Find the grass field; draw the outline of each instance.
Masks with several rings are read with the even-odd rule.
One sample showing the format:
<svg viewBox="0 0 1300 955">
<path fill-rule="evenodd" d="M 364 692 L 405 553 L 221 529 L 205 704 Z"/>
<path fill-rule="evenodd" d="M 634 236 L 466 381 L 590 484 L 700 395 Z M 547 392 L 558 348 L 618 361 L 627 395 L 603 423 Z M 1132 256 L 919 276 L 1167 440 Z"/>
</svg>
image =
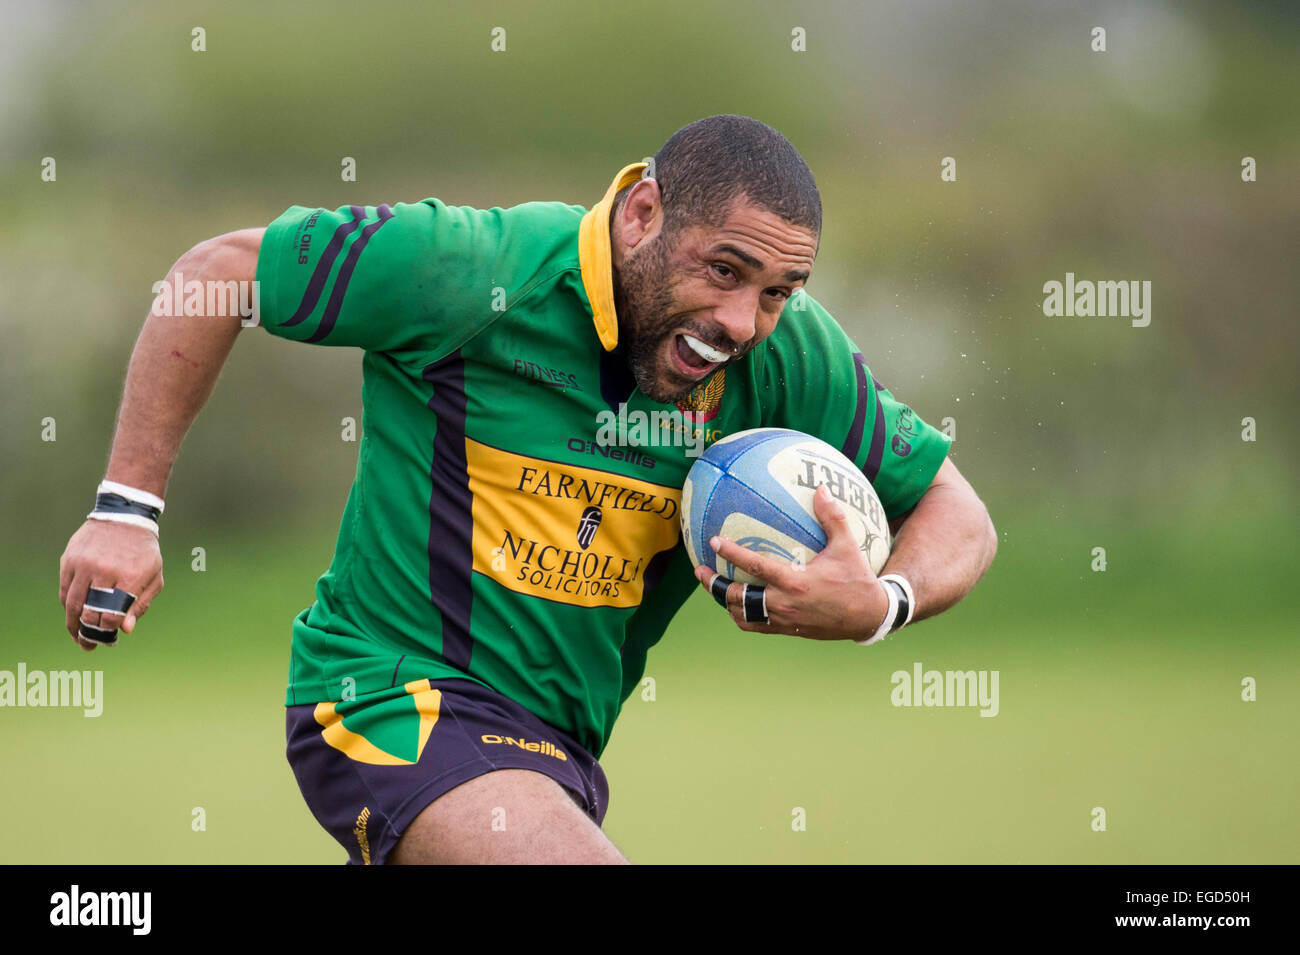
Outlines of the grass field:
<svg viewBox="0 0 1300 955">
<path fill-rule="evenodd" d="M 1300 862 L 1299 653 L 1295 639 L 1296 598 L 1286 564 L 1259 552 L 1270 526 L 1238 527 L 1224 558 L 1256 592 L 1234 610 L 1213 599 L 1223 585 L 1201 560 L 1195 528 L 1124 527 L 1107 534 L 1112 564 L 1104 575 L 1088 570 L 1088 548 L 1047 520 L 1008 525 L 994 569 L 971 598 L 953 611 L 871 649 L 735 632 L 703 595 L 691 602 L 649 660 L 656 699 L 630 698 L 603 761 L 613 792 L 605 830 L 635 862 L 944 862 L 1225 863 Z M 307 812 L 283 755 L 283 700 L 289 618 L 310 600 L 312 582 L 331 552 L 330 536 L 209 542 L 206 573 L 190 572 L 181 539 L 165 536 L 168 587 L 137 635 L 115 650 L 83 655 L 59 631 L 54 572 L 58 550 L 6 571 L 3 591 L 17 618 L 0 647 L 0 669 L 103 667 L 105 708 L 99 719 L 60 709 L 1 709 L 0 763 L 5 775 L 0 811 L 9 823 L 0 858 L 5 863 L 145 863 L 342 862 L 343 853 Z M 1000 713 L 982 719 L 976 709 L 893 707 L 890 674 L 920 661 L 926 669 L 999 670 Z M 1258 701 L 1241 701 L 1241 680 L 1258 680 Z M 1106 832 L 1091 830 L 1093 807 L 1106 809 Z M 194 807 L 205 810 L 206 830 L 190 827 Z M 791 828 L 796 807 L 807 814 L 804 832 Z"/>
</svg>

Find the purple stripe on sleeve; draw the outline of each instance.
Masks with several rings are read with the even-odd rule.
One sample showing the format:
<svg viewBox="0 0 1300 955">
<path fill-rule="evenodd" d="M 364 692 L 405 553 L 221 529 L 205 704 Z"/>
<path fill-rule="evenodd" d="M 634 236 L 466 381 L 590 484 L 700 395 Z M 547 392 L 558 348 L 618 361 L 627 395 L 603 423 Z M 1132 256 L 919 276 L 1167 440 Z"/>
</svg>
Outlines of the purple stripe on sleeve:
<svg viewBox="0 0 1300 955">
<path fill-rule="evenodd" d="M 362 229 L 361 233 L 351 246 L 333 287 L 320 323 L 315 331 L 305 341 L 309 343 L 315 343 L 325 338 L 332 330 L 336 322 L 350 281 L 360 256 L 372 235 L 389 220 L 393 218 L 394 214 L 389 206 L 385 204 L 378 207 L 378 220 Z"/>
<path fill-rule="evenodd" d="M 858 388 L 855 415 L 848 434 L 841 448 L 842 453 L 852 461 L 856 461 L 860 448 L 867 406 L 870 399 L 870 393 L 868 389 L 865 361 L 861 353 L 854 352 L 853 358 Z"/>
<path fill-rule="evenodd" d="M 317 263 L 300 303 L 293 316 L 279 325 L 283 326 L 295 326 L 301 323 L 315 310 L 327 279 L 347 236 L 357 229 L 364 218 L 364 208 L 356 205 L 348 207 L 353 220 L 339 224 Z"/>
<path fill-rule="evenodd" d="M 869 481 L 874 483 L 881 466 L 885 444 L 886 425 L 880 395 L 883 389 L 879 382 L 872 375 L 871 379 L 874 390 L 874 396 L 875 412 L 872 439 L 866 461 L 863 466 L 863 472 Z"/>
</svg>

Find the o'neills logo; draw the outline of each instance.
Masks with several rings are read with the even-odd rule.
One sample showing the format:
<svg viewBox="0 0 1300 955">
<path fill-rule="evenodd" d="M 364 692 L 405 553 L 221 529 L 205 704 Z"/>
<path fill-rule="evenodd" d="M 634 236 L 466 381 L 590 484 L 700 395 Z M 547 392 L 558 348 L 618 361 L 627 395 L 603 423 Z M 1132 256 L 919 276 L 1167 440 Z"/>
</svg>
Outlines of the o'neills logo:
<svg viewBox="0 0 1300 955">
<path fill-rule="evenodd" d="M 715 417 L 718 412 L 725 387 L 725 367 L 717 370 L 707 381 L 697 386 L 684 398 L 676 402 L 676 407 L 683 412 L 687 420 L 697 423 L 705 423 Z"/>
<path fill-rule="evenodd" d="M 486 744 L 498 744 L 517 747 L 527 751 L 550 756 L 562 761 L 567 761 L 567 755 L 548 741 L 544 740 L 533 742 L 520 737 L 503 736 L 496 734 L 481 734 L 481 741 Z"/>
<path fill-rule="evenodd" d="M 579 606 L 635 607 L 640 603 L 644 588 L 644 572 L 654 556 L 674 548 L 679 538 L 680 490 L 615 473 L 515 454 L 467 439 L 466 450 L 473 504 L 473 568 L 511 591 Z"/>
</svg>

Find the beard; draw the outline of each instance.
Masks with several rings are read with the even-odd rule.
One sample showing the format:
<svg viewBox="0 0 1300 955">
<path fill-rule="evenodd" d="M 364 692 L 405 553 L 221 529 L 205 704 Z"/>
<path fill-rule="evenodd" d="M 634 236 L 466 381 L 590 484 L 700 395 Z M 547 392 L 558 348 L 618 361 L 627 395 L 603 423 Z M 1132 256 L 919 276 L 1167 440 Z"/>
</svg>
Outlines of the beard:
<svg viewBox="0 0 1300 955">
<path fill-rule="evenodd" d="M 674 297 L 670 282 L 671 250 L 662 232 L 633 255 L 626 256 L 614 277 L 614 294 L 620 341 L 625 344 L 628 365 L 639 389 L 651 400 L 662 403 L 674 402 L 688 394 L 694 385 L 679 385 L 666 381 L 657 364 L 664 340 L 678 324 L 673 313 Z"/>
</svg>

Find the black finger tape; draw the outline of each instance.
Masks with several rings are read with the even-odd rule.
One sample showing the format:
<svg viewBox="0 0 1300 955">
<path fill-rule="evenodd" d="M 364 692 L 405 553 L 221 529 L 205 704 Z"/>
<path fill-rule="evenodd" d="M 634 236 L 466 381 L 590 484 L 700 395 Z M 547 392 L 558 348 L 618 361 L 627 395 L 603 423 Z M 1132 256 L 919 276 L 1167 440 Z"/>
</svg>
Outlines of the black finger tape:
<svg viewBox="0 0 1300 955">
<path fill-rule="evenodd" d="M 89 642 L 101 645 L 110 646 L 116 645 L 118 641 L 118 631 L 114 629 L 105 629 L 89 625 L 84 623 L 80 623 L 78 632 L 83 639 Z"/>
<path fill-rule="evenodd" d="M 128 610 L 135 600 L 135 596 L 124 590 L 116 588 L 109 589 L 89 587 L 84 609 L 102 613 L 123 614 Z"/>
<path fill-rule="evenodd" d="M 765 587 L 761 585 L 748 585 L 745 590 L 743 600 L 744 618 L 746 622 L 769 623 L 770 619 L 765 611 Z"/>
</svg>

